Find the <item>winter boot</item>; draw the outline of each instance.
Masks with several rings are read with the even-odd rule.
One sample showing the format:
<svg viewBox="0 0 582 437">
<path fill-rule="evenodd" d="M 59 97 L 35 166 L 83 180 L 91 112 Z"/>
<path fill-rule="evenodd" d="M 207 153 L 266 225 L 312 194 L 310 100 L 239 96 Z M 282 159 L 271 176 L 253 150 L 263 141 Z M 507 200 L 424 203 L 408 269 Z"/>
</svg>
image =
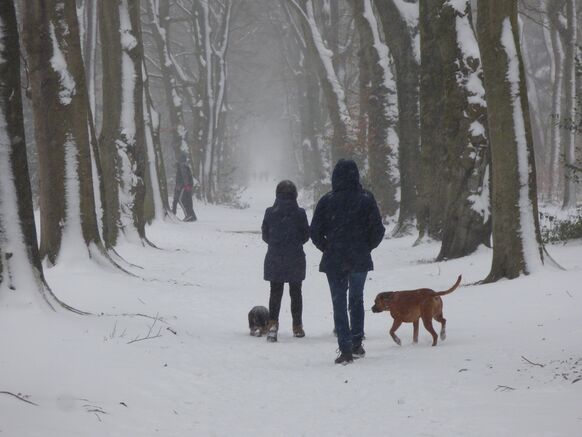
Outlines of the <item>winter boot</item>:
<svg viewBox="0 0 582 437">
<path fill-rule="evenodd" d="M 353 356 L 351 352 L 340 352 L 340 354 L 335 360 L 335 364 L 339 364 L 346 365 L 353 362 Z"/>
<path fill-rule="evenodd" d="M 302 325 L 294 325 L 293 328 L 293 333 L 294 337 L 301 338 L 305 337 L 305 333 Z"/>
<path fill-rule="evenodd" d="M 278 322 L 273 320 L 270 320 L 268 325 L 267 336 L 267 341 L 270 342 L 277 342 Z"/>
<path fill-rule="evenodd" d="M 352 350 L 352 354 L 354 359 L 362 358 L 364 357 L 366 352 L 365 351 L 362 345 L 361 344 L 358 346 L 354 346 Z"/>
</svg>

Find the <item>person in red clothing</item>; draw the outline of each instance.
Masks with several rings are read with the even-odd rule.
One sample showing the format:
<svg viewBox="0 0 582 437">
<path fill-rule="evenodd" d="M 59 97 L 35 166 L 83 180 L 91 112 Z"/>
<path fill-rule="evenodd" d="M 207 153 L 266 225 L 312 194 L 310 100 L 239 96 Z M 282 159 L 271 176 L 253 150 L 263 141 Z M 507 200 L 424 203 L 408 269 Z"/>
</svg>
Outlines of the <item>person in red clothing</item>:
<svg viewBox="0 0 582 437">
<path fill-rule="evenodd" d="M 184 162 L 176 162 L 176 183 L 172 208 L 172 211 L 175 215 L 177 211 L 177 206 L 179 203 L 184 213 L 184 221 L 189 222 L 197 221 L 197 218 L 193 208 L 193 187 L 194 179 L 190 167 Z"/>
</svg>

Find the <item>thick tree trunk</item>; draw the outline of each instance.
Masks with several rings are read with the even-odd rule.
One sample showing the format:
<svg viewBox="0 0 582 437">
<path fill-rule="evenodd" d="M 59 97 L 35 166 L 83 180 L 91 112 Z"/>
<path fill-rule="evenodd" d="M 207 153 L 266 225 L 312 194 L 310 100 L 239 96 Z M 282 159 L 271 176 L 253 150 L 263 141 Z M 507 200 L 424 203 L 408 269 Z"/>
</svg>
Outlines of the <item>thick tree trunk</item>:
<svg viewBox="0 0 582 437">
<path fill-rule="evenodd" d="M 577 31 L 577 13 L 576 0 L 566 0 L 566 7 L 565 53 L 564 74 L 565 87 L 564 112 L 564 121 L 561 125 L 566 125 L 564 150 L 565 162 L 566 166 L 565 171 L 564 192 L 562 208 L 567 209 L 575 208 L 577 204 L 577 186 L 575 176 L 572 168 L 576 163 L 576 130 L 573 126 L 576 115 L 576 53 Z"/>
<path fill-rule="evenodd" d="M 103 106 L 108 109 L 103 114 L 103 124 L 100 139 L 100 147 L 105 184 L 104 221 L 104 239 L 107 247 L 114 247 L 118 242 L 121 233 L 132 242 L 145 241 L 145 228 L 144 209 L 145 188 L 144 181 L 146 152 L 143 104 L 143 79 L 142 75 L 143 49 L 141 42 L 139 0 L 104 0 L 101 4 L 100 32 L 103 55 L 103 81 L 104 85 Z"/>
<path fill-rule="evenodd" d="M 437 259 L 441 260 L 462 257 L 474 252 L 480 244 L 490 245 L 491 225 L 489 180 L 490 154 L 486 131 L 487 115 L 481 60 L 473 27 L 470 1 L 457 2 L 456 6 L 445 0 L 439 0 L 438 28 L 439 32 L 439 45 L 443 63 L 445 99 L 444 106 L 444 136 L 447 152 L 444 176 L 446 191 L 446 205 L 444 217 L 441 249 Z"/>
<path fill-rule="evenodd" d="M 361 59 L 360 64 L 364 67 L 360 71 L 369 81 L 369 86 L 361 104 L 360 112 L 367 115 L 364 120 L 368 122 L 363 127 L 367 133 L 365 138 L 368 151 L 371 183 L 370 188 L 376 197 L 381 212 L 383 217 L 392 216 L 396 213 L 398 206 L 396 191 L 399 180 L 397 167 L 398 145 L 397 123 L 398 119 L 396 93 L 395 86 L 390 68 L 390 55 L 379 34 L 378 24 L 373 10 L 371 0 L 350 0 L 353 9 L 361 46 L 359 54 Z"/>
<path fill-rule="evenodd" d="M 101 247 L 95 211 L 90 151 L 88 102 L 75 5 L 73 0 L 31 0 L 24 3 L 24 39 L 28 54 L 39 163 L 40 189 L 41 230 L 40 256 L 54 264 L 65 249 L 70 257 L 77 257 L 83 252 L 87 253 L 87 247 Z"/>
<path fill-rule="evenodd" d="M 393 233 L 394 236 L 402 236 L 412 233 L 414 229 L 414 221 L 416 216 L 418 165 L 418 158 L 420 147 L 419 105 L 419 76 L 420 62 L 418 50 L 418 2 L 405 3 L 393 0 L 373 0 L 382 23 L 386 43 L 394 60 L 396 72 L 396 81 L 398 100 L 399 151 L 398 155 L 400 175 L 400 206 L 398 224 Z"/>
<path fill-rule="evenodd" d="M 438 26 L 440 9 L 438 0 L 420 0 L 420 17 L 419 21 L 420 35 L 421 64 L 420 71 L 420 116 L 421 146 L 418 190 L 419 194 L 418 203 L 417 224 L 419 232 L 419 241 L 428 238 L 441 240 L 444 223 L 444 209 L 446 194 L 446 188 L 444 182 L 444 164 L 446 157 L 446 138 L 444 129 L 445 117 L 445 76 L 444 65 L 439 46 L 440 35 Z"/>
<path fill-rule="evenodd" d="M 315 20 L 312 0 L 306 0 L 299 4 L 299 0 L 290 0 L 300 19 L 306 44 L 314 59 L 333 129 L 331 144 L 332 150 L 332 162 L 334 163 L 341 158 L 350 157 L 354 143 L 351 130 L 351 118 L 347 108 L 345 94 L 333 66 L 332 52 L 326 46 Z"/>
<path fill-rule="evenodd" d="M 560 125 L 562 110 L 562 98 L 564 66 L 564 53 L 562 44 L 559 33 L 560 19 L 560 11 L 556 4 L 547 3 L 548 10 L 549 22 L 551 25 L 550 33 L 551 41 L 552 58 L 554 62 L 553 68 L 552 89 L 552 107 L 550 117 L 550 144 L 548 194 L 548 198 L 552 201 L 558 201 L 561 185 L 560 181 L 562 172 L 561 130 Z"/>
<path fill-rule="evenodd" d="M 479 0 L 478 19 L 479 45 L 483 62 L 492 162 L 493 259 L 491 271 L 485 281 L 490 282 L 503 278 L 513 278 L 533 272 L 543 264 L 543 249 L 539 228 L 535 166 L 524 71 L 519 46 L 517 8 L 517 2 L 509 0 Z"/>
</svg>

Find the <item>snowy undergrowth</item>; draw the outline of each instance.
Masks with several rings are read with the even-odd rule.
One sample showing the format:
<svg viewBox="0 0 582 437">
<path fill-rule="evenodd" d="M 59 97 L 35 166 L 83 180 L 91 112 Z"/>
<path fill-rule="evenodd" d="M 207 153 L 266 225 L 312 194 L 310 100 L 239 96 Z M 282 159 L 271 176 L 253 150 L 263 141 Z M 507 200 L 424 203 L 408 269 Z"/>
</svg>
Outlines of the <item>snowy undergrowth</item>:
<svg viewBox="0 0 582 437">
<path fill-rule="evenodd" d="M 419 345 L 411 345 L 412 327 L 407 323 L 398 330 L 404 346 L 399 347 L 386 335 L 392 319 L 385 314 L 366 313 L 366 357 L 347 367 L 333 365 L 336 348 L 328 287 L 324 276 L 317 271 L 319 255 L 310 243 L 306 246 L 308 277 L 304 285 L 304 322 L 307 338 L 292 338 L 288 292 L 284 298 L 278 344 L 248 336 L 246 314 L 253 305 L 267 305 L 268 287 L 261 277 L 265 247 L 259 233 L 263 212 L 274 198 L 274 185 L 263 190 L 248 190 L 249 209 L 241 210 L 196 205 L 200 222 L 185 224 L 158 223 L 148 229 L 150 239 L 164 250 L 126 244 L 118 249 L 126 259 L 142 267 L 131 270 L 144 279 L 133 278 L 81 259 L 47 270 L 48 279 L 58 296 L 73 306 L 96 313 L 139 313 L 159 318 L 49 314 L 0 305 L 0 390 L 27 395 L 37 407 L 0 393 L 0 436 L 32 436 L 271 436 L 418 435 L 431 436 L 574 436 L 582 427 L 581 348 L 582 271 L 581 242 L 549 247 L 551 253 L 568 271 L 542 269 L 530 277 L 483 286 L 464 286 L 444 298 L 444 313 L 448 321 L 448 338 L 433 348 L 422 326 Z M 444 263 L 433 263 L 440 246 L 431 243 L 414 247 L 412 238 L 385 240 L 374 254 L 376 270 L 369 275 L 364 304 L 369 310 L 378 291 L 423 287 L 448 288 L 461 273 L 465 285 L 486 277 L 492 253 L 483 247 L 473 256 Z M 160 337 L 128 343 L 148 335 Z"/>
</svg>

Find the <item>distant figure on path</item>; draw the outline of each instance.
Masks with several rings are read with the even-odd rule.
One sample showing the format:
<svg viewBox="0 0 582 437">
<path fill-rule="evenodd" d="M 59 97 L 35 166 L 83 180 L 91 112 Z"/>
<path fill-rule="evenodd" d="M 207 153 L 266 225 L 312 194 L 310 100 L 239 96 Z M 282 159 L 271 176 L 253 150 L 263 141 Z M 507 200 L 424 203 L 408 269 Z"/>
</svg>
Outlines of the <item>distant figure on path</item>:
<svg viewBox="0 0 582 437">
<path fill-rule="evenodd" d="M 367 272 L 374 269 L 370 252 L 379 245 L 383 238 L 385 231 L 377 204 L 373 195 L 361 187 L 358 168 L 354 161 L 341 159 L 337 163 L 332 174 L 332 191 L 324 195 L 317 204 L 311 226 L 311 238 L 316 247 L 323 252 L 319 270 L 326 273 L 332 297 L 335 329 L 337 333 L 340 355 L 335 359 L 335 364 L 346 364 L 352 362 L 354 357 L 359 358 L 366 354 L 362 344 L 364 332 L 364 316 L 363 293 Z M 347 290 L 349 289 L 349 307 L 347 300 Z"/>
<path fill-rule="evenodd" d="M 193 208 L 193 176 L 190 167 L 184 162 L 176 162 L 176 177 L 175 179 L 176 183 L 173 200 L 172 211 L 175 215 L 177 212 L 177 205 L 180 204 L 185 216 L 183 221 L 190 222 L 197 221 L 197 218 Z"/>
<path fill-rule="evenodd" d="M 297 188 L 290 180 L 283 180 L 276 186 L 276 199 L 272 207 L 267 208 L 262 225 L 262 238 L 268 244 L 268 248 L 264 263 L 264 279 L 270 282 L 269 319 L 267 341 L 277 342 L 278 323 L 284 283 L 289 283 L 293 324 L 293 336 L 298 337 L 305 337 L 302 322 L 302 283 L 306 275 L 306 260 L 303 246 L 309 239 L 309 226 L 305 210 L 297 205 Z"/>
</svg>

